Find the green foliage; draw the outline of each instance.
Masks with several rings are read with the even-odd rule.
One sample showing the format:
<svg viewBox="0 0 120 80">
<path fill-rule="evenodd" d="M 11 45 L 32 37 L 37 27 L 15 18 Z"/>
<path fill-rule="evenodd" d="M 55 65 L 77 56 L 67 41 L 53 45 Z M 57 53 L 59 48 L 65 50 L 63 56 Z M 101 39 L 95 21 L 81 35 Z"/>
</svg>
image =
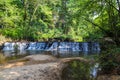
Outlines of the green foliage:
<svg viewBox="0 0 120 80">
<path fill-rule="evenodd" d="M 120 74 L 120 48 L 114 48 L 110 49 L 106 50 L 108 51 L 103 51 L 102 54 L 101 53 L 99 59 L 100 65 L 100 66 L 102 74 Z"/>
<path fill-rule="evenodd" d="M 0 14 L 1 18 L 2 18 L 0 22 L 0 26 L 2 26 L 1 30 L 2 34 L 8 37 L 10 37 L 15 40 L 22 40 L 20 39 L 27 40 L 46 40 L 50 38 L 55 38 L 60 37 L 65 39 L 66 38 L 70 38 L 76 41 L 82 41 L 82 37 L 85 36 L 80 34 L 84 34 L 84 33 L 80 31 L 82 31 L 82 29 L 79 25 L 76 18 L 74 18 L 75 14 L 77 10 L 77 6 L 76 6 L 72 3 L 75 1 L 65 1 L 64 3 L 64 0 L 58 1 L 60 0 L 47 1 L 49 0 L 40 1 L 32 0 L 28 1 L 28 0 L 23 1 L 13 0 L 8 0 L 6 1 L 0 1 L 1 3 L 0 2 L 2 12 Z M 70 12 L 71 10 L 75 12 Z M 79 30 L 79 34 L 78 32 Z M 72 7 L 73 6 L 75 7 Z M 71 30 L 72 29 L 74 30 Z"/>
<path fill-rule="evenodd" d="M 105 36 L 112 37 L 113 39 L 116 43 L 117 44 L 119 45 L 120 41 L 119 39 L 120 33 L 119 34 L 120 28 L 118 25 L 120 21 L 120 15 L 119 17 L 120 11 L 120 1 L 118 0 L 96 0 L 90 1 L 88 0 L 85 4 L 80 10 L 82 11 L 84 8 L 84 11 L 80 14 L 82 14 L 82 18 L 86 19 L 84 20 L 86 21 L 90 23 L 91 23 L 94 28 L 93 33 L 97 31 L 99 33 Z M 88 24 L 86 24 L 90 26 L 87 27 L 89 27 L 91 26 Z M 96 37 L 96 34 L 92 35 L 94 36 L 95 35 Z"/>
<path fill-rule="evenodd" d="M 51 0 L 53 1 L 47 0 L 42 0 L 44 1 L 36 0 L 1 0 L 0 3 L 0 24 L 1 34 L 2 34 L 15 40 L 33 40 L 31 41 L 39 40 L 43 40 L 43 39 L 47 40 L 50 38 L 69 38 L 75 41 L 83 41 L 87 39 L 91 40 L 92 42 L 95 38 L 95 40 L 104 36 L 107 36 L 112 37 L 115 42 L 118 43 L 120 34 L 119 35 L 120 27 L 120 15 L 119 17 L 120 11 L 119 4 L 120 2 L 117 0 L 92 0 L 94 1 L 88 0 L 62 0 Z"/>
</svg>

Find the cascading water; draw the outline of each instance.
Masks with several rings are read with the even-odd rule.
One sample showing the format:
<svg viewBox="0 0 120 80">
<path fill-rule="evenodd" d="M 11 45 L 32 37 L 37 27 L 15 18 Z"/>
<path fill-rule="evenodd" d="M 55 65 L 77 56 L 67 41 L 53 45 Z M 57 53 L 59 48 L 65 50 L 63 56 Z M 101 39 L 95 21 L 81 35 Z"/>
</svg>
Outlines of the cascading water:
<svg viewBox="0 0 120 80">
<path fill-rule="evenodd" d="M 70 47 L 69 43 L 64 42 L 60 42 L 60 44 L 58 48 L 59 51 L 70 51 L 71 47 Z"/>
<path fill-rule="evenodd" d="M 29 46 L 27 50 L 36 50 L 36 42 L 31 42 L 30 41 Z"/>
<path fill-rule="evenodd" d="M 100 48 L 99 43 L 95 42 L 90 43 L 88 42 L 80 42 L 82 43 L 76 42 L 53 42 L 51 46 L 49 47 L 48 48 L 48 43 L 42 42 L 29 42 L 31 43 L 19 42 L 16 43 L 12 42 L 14 43 L 10 42 L 6 42 L 4 45 L 3 51 L 12 50 L 14 50 L 14 46 L 17 45 L 18 45 L 18 50 L 43 50 L 52 51 L 56 50 L 61 51 L 87 51 L 85 52 L 90 51 L 100 51 Z"/>
<path fill-rule="evenodd" d="M 27 43 L 16 42 L 18 43 L 15 44 L 19 47 L 17 49 L 21 51 L 26 49 L 27 47 Z"/>
<path fill-rule="evenodd" d="M 100 51 L 100 46 L 98 42 L 55 42 L 51 43 L 47 42 L 31 42 L 27 43 L 23 42 L 15 42 L 17 43 L 13 42 L 6 42 L 4 45 L 3 51 L 6 52 L 6 51 L 10 51 L 14 52 L 14 51 L 16 48 L 16 46 L 18 51 L 19 49 L 19 53 L 25 53 L 25 51 L 30 51 L 28 52 L 32 51 L 36 51 L 38 54 L 38 51 L 51 51 L 58 54 L 59 53 L 61 55 L 69 55 L 67 54 L 71 55 L 75 55 L 73 54 L 79 55 L 81 51 L 83 53 L 85 54 L 83 55 L 86 55 L 90 52 L 95 52 L 95 53 Z"/>
<path fill-rule="evenodd" d="M 14 47 L 15 43 L 12 43 L 6 42 L 4 45 L 3 51 L 7 51 L 14 50 Z"/>
<path fill-rule="evenodd" d="M 24 43 L 18 42 L 15 44 L 16 45 L 16 49 L 18 50 L 20 54 L 26 53 L 26 50 L 25 50 L 27 47 L 28 46 L 27 43 L 23 42 Z M 14 46 L 14 47 L 15 47 L 15 46 Z"/>
<path fill-rule="evenodd" d="M 38 42 L 36 45 L 36 49 L 39 50 L 44 50 L 46 46 L 46 43 L 44 42 Z"/>
<path fill-rule="evenodd" d="M 82 45 L 82 51 L 86 52 L 90 49 L 87 47 L 89 47 L 87 42 L 83 42 Z"/>
<path fill-rule="evenodd" d="M 72 50 L 73 51 L 81 51 L 80 48 L 80 46 L 78 42 L 71 43 L 72 45 L 71 44 Z"/>
<path fill-rule="evenodd" d="M 15 42 L 6 42 L 4 45 L 3 51 L 5 56 L 9 56 L 14 55 L 19 52 L 19 54 L 23 54 L 24 53 L 25 55 L 26 51 L 25 49 L 27 48 L 27 43 Z"/>
<path fill-rule="evenodd" d="M 93 43 L 92 44 L 92 51 L 100 51 L 100 47 L 99 43 L 95 42 Z"/>
<path fill-rule="evenodd" d="M 51 51 L 58 50 L 58 44 L 59 46 L 58 42 L 54 42 L 50 47 L 50 48 L 47 49 L 47 51 Z"/>
<path fill-rule="evenodd" d="M 17 46 L 17 50 L 25 50 L 26 47 L 27 49 L 27 43 L 23 43 L 17 42 L 18 43 L 12 42 L 6 42 L 4 45 L 3 51 L 8 51 L 13 50 L 14 51 Z"/>
<path fill-rule="evenodd" d="M 80 51 L 80 47 L 78 42 L 60 42 L 60 44 L 58 48 L 58 51 Z"/>
</svg>

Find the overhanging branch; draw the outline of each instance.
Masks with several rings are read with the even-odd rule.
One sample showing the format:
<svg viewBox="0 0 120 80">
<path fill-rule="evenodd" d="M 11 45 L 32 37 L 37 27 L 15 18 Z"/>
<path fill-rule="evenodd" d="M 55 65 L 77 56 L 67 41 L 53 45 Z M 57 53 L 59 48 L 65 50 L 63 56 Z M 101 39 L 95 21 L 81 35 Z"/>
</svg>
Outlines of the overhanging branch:
<svg viewBox="0 0 120 80">
<path fill-rule="evenodd" d="M 99 25 L 86 18 L 84 18 L 85 20 L 93 25 L 98 27 L 98 28 L 109 36 L 111 33 L 103 28 Z"/>
<path fill-rule="evenodd" d="M 105 0 L 107 3 L 117 11 L 118 11 L 119 14 L 119 11 L 114 5 L 109 2 L 110 1 Z"/>
</svg>

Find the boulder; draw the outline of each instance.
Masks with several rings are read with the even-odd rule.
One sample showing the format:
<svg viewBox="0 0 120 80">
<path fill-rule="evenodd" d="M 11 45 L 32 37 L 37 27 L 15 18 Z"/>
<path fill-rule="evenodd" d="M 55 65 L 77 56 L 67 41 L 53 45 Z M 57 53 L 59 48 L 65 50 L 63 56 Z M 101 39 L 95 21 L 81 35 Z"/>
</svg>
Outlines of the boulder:
<svg viewBox="0 0 120 80">
<path fill-rule="evenodd" d="M 25 59 L 31 60 L 29 61 L 32 62 L 38 62 L 37 64 L 33 64 L 29 65 L 19 66 L 6 69 L 0 71 L 0 80 L 62 80 L 61 76 L 62 74 L 63 69 L 66 67 L 67 67 L 68 64 L 66 64 L 72 61 L 78 60 L 82 62 L 90 63 L 90 61 L 80 57 L 66 58 L 58 59 L 49 55 L 42 55 L 38 54 L 40 55 L 31 55 L 24 58 Z"/>
</svg>

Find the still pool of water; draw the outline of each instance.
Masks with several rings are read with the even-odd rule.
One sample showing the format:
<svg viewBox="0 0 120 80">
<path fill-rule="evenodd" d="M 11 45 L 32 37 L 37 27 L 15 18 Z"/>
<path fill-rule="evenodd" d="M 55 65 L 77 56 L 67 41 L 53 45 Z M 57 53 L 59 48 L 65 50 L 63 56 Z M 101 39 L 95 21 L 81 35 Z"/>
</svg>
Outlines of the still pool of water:
<svg viewBox="0 0 120 80">
<path fill-rule="evenodd" d="M 91 64 L 90 64 L 82 62 L 76 61 L 72 61 L 74 62 L 69 63 L 68 68 L 67 66 L 64 70 L 63 69 L 62 80 L 96 80 L 98 67 L 98 64 L 93 64 L 95 65 Z"/>
<path fill-rule="evenodd" d="M 68 57 L 81 57 L 93 55 L 97 55 L 101 52 L 94 51 L 96 52 L 87 52 L 89 51 L 86 52 L 74 51 L 75 52 L 71 51 L 44 51 L 40 50 L 42 51 L 38 50 L 25 50 L 21 52 L 22 51 L 14 51 L 11 50 L 7 51 L 1 51 L 1 53 L 8 57 L 16 55 L 25 55 L 25 54 L 29 55 L 42 54 L 47 54 L 52 55 L 59 58 L 61 58 L 65 57 L 63 58 Z"/>
<path fill-rule="evenodd" d="M 92 64 L 88 64 L 77 61 L 74 61 L 68 64 L 70 65 L 64 69 L 62 73 L 62 80 L 95 80 L 95 79 L 97 75 L 98 67 L 99 66 L 98 63 Z M 43 54 L 48 55 L 52 55 L 58 58 L 62 58 L 73 57 L 83 57 L 91 59 L 94 59 L 93 55 L 94 56 L 99 55 L 99 52 L 87 52 L 73 51 L 75 52 L 71 51 L 61 51 L 63 52 L 55 51 L 45 51 L 31 50 L 27 50 L 23 52 L 17 51 L 2 51 L 2 55 L 3 54 L 6 56 L 22 55 L 26 55 L 24 54 L 30 55 Z"/>
</svg>

